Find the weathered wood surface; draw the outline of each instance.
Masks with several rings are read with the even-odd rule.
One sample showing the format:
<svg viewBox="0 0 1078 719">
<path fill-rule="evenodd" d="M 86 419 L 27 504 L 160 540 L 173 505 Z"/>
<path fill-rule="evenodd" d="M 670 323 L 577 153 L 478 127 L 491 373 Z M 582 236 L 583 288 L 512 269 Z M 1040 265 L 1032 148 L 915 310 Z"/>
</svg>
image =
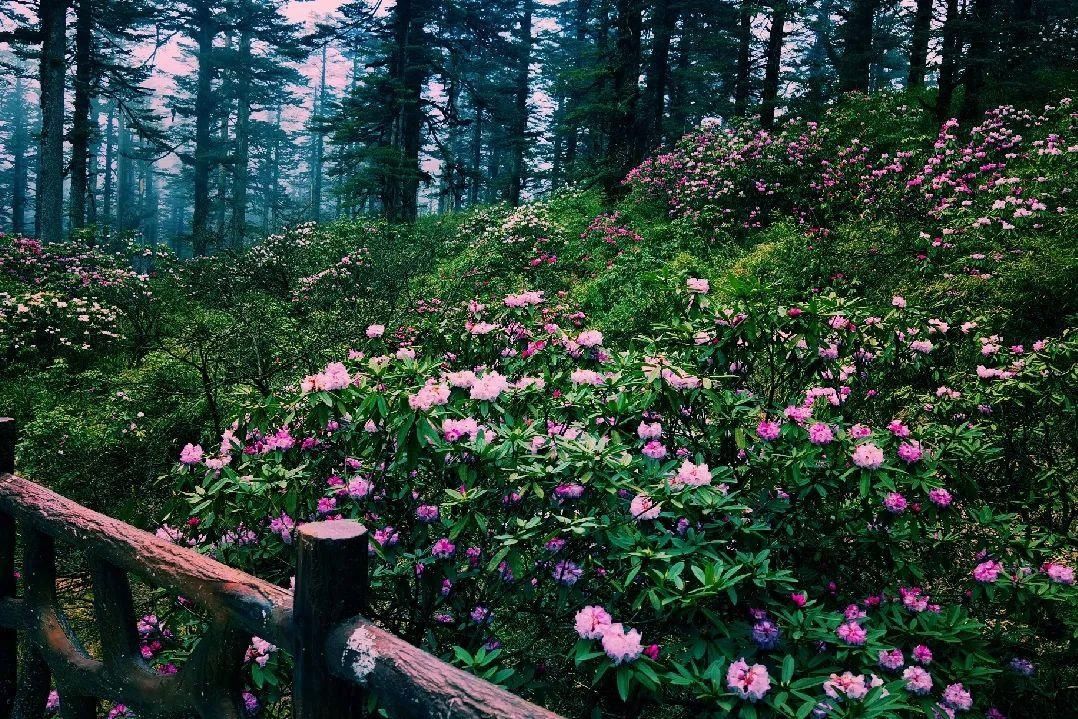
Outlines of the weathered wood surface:
<svg viewBox="0 0 1078 719">
<path fill-rule="evenodd" d="M 290 592 L 215 561 L 193 550 L 176 545 L 120 521 L 95 512 L 26 479 L 10 474 L 0 475 L 0 510 L 59 541 L 92 551 L 95 556 L 121 569 L 144 577 L 153 584 L 178 593 L 211 611 L 218 610 L 226 611 L 240 627 L 285 648 L 292 649 L 291 615 L 292 597 Z"/>
<path fill-rule="evenodd" d="M 327 661 L 334 673 L 343 678 L 365 681 L 377 695 L 391 717 L 410 717 L 416 719 L 442 719 L 449 717 L 464 719 L 560 719 L 558 715 L 442 661 L 362 618 L 358 617 L 338 627 L 330 636 L 326 646 Z M 356 667 L 368 667 L 372 653 L 374 662 L 369 674 L 359 677 Z"/>
<path fill-rule="evenodd" d="M 239 680 L 244 651 L 252 635 L 262 636 L 297 657 L 295 711 L 298 719 L 362 717 L 363 691 L 371 692 L 395 719 L 560 719 L 557 715 L 450 665 L 374 625 L 360 615 L 367 602 L 367 537 L 362 525 L 348 521 L 309 523 L 299 528 L 298 595 L 84 507 L 14 474 L 14 423 L 0 418 L 0 619 L 0 717 L 40 717 L 50 670 L 72 716 L 88 715 L 97 698 L 126 703 L 160 716 L 242 717 Z M 135 618 L 126 574 L 130 572 L 190 599 L 208 610 L 211 626 L 178 676 L 157 676 L 140 660 L 133 631 Z M 103 661 L 88 656 L 56 607 L 55 541 L 88 554 L 92 570 L 96 617 L 103 640 Z M 14 566 L 15 521 L 20 522 L 24 544 L 25 593 L 15 598 Z M 20 631 L 24 639 L 19 692 L 14 693 L 16 641 Z"/>
</svg>

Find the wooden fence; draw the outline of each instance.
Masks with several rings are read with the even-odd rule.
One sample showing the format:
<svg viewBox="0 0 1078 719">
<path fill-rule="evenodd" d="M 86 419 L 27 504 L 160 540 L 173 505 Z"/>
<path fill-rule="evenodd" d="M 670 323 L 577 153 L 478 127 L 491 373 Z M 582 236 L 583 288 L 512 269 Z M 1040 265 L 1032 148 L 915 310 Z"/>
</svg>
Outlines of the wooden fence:
<svg viewBox="0 0 1078 719">
<path fill-rule="evenodd" d="M 84 507 L 14 473 L 15 427 L 11 420 L 0 418 L 0 717 L 32 719 L 43 716 L 50 686 L 58 690 L 63 719 L 96 718 L 100 699 L 127 705 L 141 717 L 200 717 L 204 719 L 239 719 L 244 716 L 242 679 L 245 654 L 253 635 L 261 637 L 292 653 L 295 666 L 292 697 L 293 715 L 299 719 L 345 719 L 362 716 L 369 691 L 392 717 L 426 719 L 514 717 L 524 719 L 558 719 L 557 715 L 450 665 L 370 623 L 361 614 L 366 601 L 368 543 L 365 527 L 354 521 L 313 522 L 299 527 L 295 594 Z M 191 600 L 209 616 L 209 628 L 179 672 L 165 677 L 156 673 L 141 659 L 129 574 Z M 72 631 L 60 605 L 56 581 L 56 545 L 86 555 L 93 587 L 93 613 L 100 639 L 100 659 L 90 656 Z M 21 594 L 16 575 L 16 535 L 21 537 L 22 557 Z"/>
</svg>

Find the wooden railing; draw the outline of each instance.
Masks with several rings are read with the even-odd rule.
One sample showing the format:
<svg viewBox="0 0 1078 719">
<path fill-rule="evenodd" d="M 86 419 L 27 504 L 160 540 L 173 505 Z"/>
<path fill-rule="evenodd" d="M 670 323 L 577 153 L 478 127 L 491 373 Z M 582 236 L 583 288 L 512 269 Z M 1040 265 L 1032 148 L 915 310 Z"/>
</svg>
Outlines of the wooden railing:
<svg viewBox="0 0 1078 719">
<path fill-rule="evenodd" d="M 84 507 L 14 473 L 15 426 L 11 420 L 0 418 L 0 717 L 35 719 L 43 715 L 50 686 L 58 691 L 64 719 L 96 718 L 99 699 L 126 704 L 141 717 L 201 717 L 205 719 L 239 719 L 244 716 L 242 676 L 245 653 L 252 636 L 259 636 L 290 652 L 294 659 L 292 706 L 297 719 L 344 719 L 362 716 L 370 691 L 391 717 L 559 719 L 555 714 L 450 665 L 370 623 L 360 614 L 366 604 L 368 543 L 365 527 L 354 521 L 315 522 L 299 526 L 295 594 Z M 129 573 L 193 602 L 205 612 L 210 626 L 178 673 L 164 677 L 156 673 L 141 659 Z M 93 617 L 100 640 L 100 660 L 81 645 L 61 607 L 56 584 L 56 544 L 86 556 L 93 589 Z M 16 593 L 16 535 L 22 539 L 22 593 Z"/>
</svg>

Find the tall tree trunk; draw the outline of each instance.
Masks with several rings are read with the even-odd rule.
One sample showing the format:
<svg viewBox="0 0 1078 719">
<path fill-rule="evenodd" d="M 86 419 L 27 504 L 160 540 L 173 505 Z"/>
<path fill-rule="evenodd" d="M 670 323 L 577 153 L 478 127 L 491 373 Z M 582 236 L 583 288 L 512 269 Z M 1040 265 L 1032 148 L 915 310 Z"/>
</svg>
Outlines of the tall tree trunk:
<svg viewBox="0 0 1078 719">
<path fill-rule="evenodd" d="M 118 231 L 122 233 L 135 228 L 136 224 L 132 207 L 134 179 L 133 154 L 131 132 L 126 119 L 121 117 L 118 133 L 118 146 L 116 204 L 116 226 Z"/>
<path fill-rule="evenodd" d="M 765 74 L 762 89 L 760 116 L 761 126 L 765 129 L 769 130 L 773 128 L 777 103 L 781 58 L 785 35 L 785 25 L 788 9 L 787 0 L 775 0 L 769 33 L 765 64 Z"/>
<path fill-rule="evenodd" d="M 238 61 L 241 75 L 237 93 L 237 114 L 235 132 L 235 155 L 233 167 L 232 207 L 230 241 L 233 250 L 243 250 L 247 226 L 246 212 L 248 199 L 249 147 L 251 104 L 251 68 L 252 58 L 251 37 L 249 31 L 242 31 L 239 41 L 239 56 Z"/>
<path fill-rule="evenodd" d="M 94 228 L 95 241 L 100 228 L 98 226 L 98 204 L 97 197 L 99 166 L 99 158 L 101 147 L 101 137 L 99 120 L 100 112 L 100 104 L 96 99 L 91 102 L 91 139 L 87 169 L 86 214 L 86 224 Z"/>
<path fill-rule="evenodd" d="M 560 130 L 563 124 L 565 110 L 567 101 L 564 95 L 559 92 L 554 99 L 555 108 L 553 118 L 552 158 L 550 175 L 551 181 L 551 191 L 556 190 L 562 185 L 563 159 L 565 139 L 564 135 Z"/>
<path fill-rule="evenodd" d="M 923 87 L 927 65 L 927 59 L 931 30 L 932 13 L 935 0 L 917 0 L 912 30 L 910 49 L 907 85 L 908 89 L 918 89 Z"/>
<path fill-rule="evenodd" d="M 522 4 L 518 35 L 518 52 L 514 98 L 514 112 L 511 136 L 510 179 L 508 185 L 507 199 L 513 207 L 520 205 L 525 179 L 525 157 L 528 141 L 527 131 L 528 125 L 528 104 L 530 89 L 529 80 L 533 38 L 532 31 L 533 0 L 521 0 Z"/>
<path fill-rule="evenodd" d="M 566 149 L 565 154 L 565 172 L 572 180 L 578 151 L 580 130 L 580 121 L 575 113 L 579 101 L 574 101 L 572 92 L 570 92 L 566 101 L 566 111 L 569 116 L 565 132 Z M 583 60 L 582 48 L 586 45 L 588 34 L 588 22 L 593 0 L 576 0 L 574 12 L 575 44 L 574 49 L 576 65 L 579 65 Z"/>
<path fill-rule="evenodd" d="M 937 122 L 942 123 L 950 116 L 952 100 L 956 82 L 956 70 L 962 45 L 960 26 L 961 21 L 958 0 L 946 0 L 946 13 L 943 28 L 943 40 L 936 107 Z"/>
<path fill-rule="evenodd" d="M 11 138 L 12 170 L 12 230 L 15 235 L 23 235 L 25 231 L 25 222 L 28 179 L 28 168 L 27 155 L 29 142 L 26 113 L 22 104 L 25 100 L 23 82 L 21 74 L 16 76 L 13 97 L 9 104 L 13 111 L 13 125 Z"/>
<path fill-rule="evenodd" d="M 992 0 L 973 0 L 972 15 L 969 25 L 969 44 L 964 75 L 964 95 L 958 118 L 963 122 L 972 122 L 977 120 L 982 112 L 983 94 L 992 61 L 991 53 L 992 21 Z"/>
<path fill-rule="evenodd" d="M 102 208 L 103 226 L 106 232 L 110 232 L 114 221 L 113 214 L 113 165 L 115 160 L 114 127 L 116 104 L 113 100 L 109 106 L 106 122 L 105 137 L 105 147 L 104 172 L 102 202 Z"/>
<path fill-rule="evenodd" d="M 683 16 L 682 29 L 677 46 L 677 59 L 671 76 L 669 118 L 669 125 L 673 134 L 678 137 L 688 130 L 690 125 L 689 114 L 690 93 L 688 79 L 694 49 L 692 41 L 699 31 L 699 23 L 696 14 L 687 11 Z"/>
<path fill-rule="evenodd" d="M 94 78 L 93 57 L 93 2 L 89 0 L 78 0 L 76 7 L 75 59 L 76 69 L 72 126 L 69 137 L 71 147 L 69 199 L 69 221 L 72 229 L 84 227 L 86 216 L 86 199 L 88 183 L 88 158 L 91 135 L 90 114 Z"/>
<path fill-rule="evenodd" d="M 607 155 L 609 168 L 604 177 L 607 192 L 616 192 L 627 171 L 639 162 L 639 143 L 640 123 L 637 115 L 639 100 L 639 78 L 641 62 L 642 10 L 643 0 L 616 0 L 615 48 L 611 70 L 613 110 L 609 130 Z"/>
<path fill-rule="evenodd" d="M 665 139 L 664 132 L 664 124 L 671 41 L 676 26 L 677 16 L 676 8 L 671 6 L 670 0 L 654 0 L 652 21 L 653 27 L 653 42 L 647 77 L 647 107 L 649 124 L 643 138 L 642 154 L 662 145 Z"/>
<path fill-rule="evenodd" d="M 316 222 L 321 221 L 321 215 L 323 180 L 323 169 L 324 137 L 321 127 L 321 117 L 325 112 L 326 90 L 326 69 L 328 44 L 323 44 L 321 55 L 321 72 L 319 85 L 314 103 L 312 138 L 311 173 L 311 219 Z"/>
<path fill-rule="evenodd" d="M 39 17 L 42 40 L 40 64 L 40 102 L 42 117 L 37 185 L 37 204 L 40 217 L 39 237 L 44 243 L 59 242 L 63 235 L 64 101 L 67 0 L 43 0 L 39 5 Z"/>
<path fill-rule="evenodd" d="M 191 229 L 194 255 L 205 256 L 209 248 L 209 224 L 211 211 L 210 186 L 210 175 L 213 151 L 211 125 L 214 102 L 212 82 L 213 72 L 212 64 L 213 44 L 215 33 L 211 25 L 212 17 L 209 0 L 199 0 L 195 13 L 195 37 L 198 63 L 195 105 L 195 144 L 193 160 L 193 212 Z"/>
<path fill-rule="evenodd" d="M 872 36 L 875 13 L 880 0 L 853 0 L 845 22 L 842 26 L 843 48 L 839 70 L 841 91 L 846 92 L 860 91 L 867 92 L 869 88 L 870 70 L 872 55 Z"/>
<path fill-rule="evenodd" d="M 483 172 L 482 167 L 483 132 L 483 109 L 476 104 L 472 133 L 471 145 L 472 159 L 468 204 L 473 207 L 479 203 Z"/>
<path fill-rule="evenodd" d="M 734 115 L 742 118 L 747 115 L 748 105 L 751 89 L 751 44 L 753 35 L 751 28 L 752 10 L 749 0 L 742 0 L 739 11 L 738 42 L 738 51 L 734 101 Z"/>
</svg>

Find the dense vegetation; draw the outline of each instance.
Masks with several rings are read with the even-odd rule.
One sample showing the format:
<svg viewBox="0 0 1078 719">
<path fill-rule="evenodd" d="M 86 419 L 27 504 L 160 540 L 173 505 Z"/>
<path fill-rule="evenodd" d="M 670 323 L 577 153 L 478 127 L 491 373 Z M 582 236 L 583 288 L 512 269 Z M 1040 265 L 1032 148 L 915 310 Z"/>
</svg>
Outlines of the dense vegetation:
<svg viewBox="0 0 1078 719">
<path fill-rule="evenodd" d="M 597 190 L 568 189 L 519 208 L 501 205 L 395 225 L 368 218 L 294 227 L 243 252 L 182 261 L 156 247 L 111 254 L 79 242 L 46 245 L 16 236 L 0 239 L 0 405 L 21 421 L 20 470 L 96 507 L 156 528 L 160 534 L 287 585 L 293 572 L 293 528 L 311 519 L 358 518 L 372 531 L 374 617 L 413 642 L 569 716 L 909 716 L 1064 717 L 1074 705 L 1076 448 L 1075 225 L 1072 204 L 1076 112 L 1068 98 L 1037 111 L 997 107 L 976 126 L 937 122 L 907 95 L 851 96 L 816 121 L 792 120 L 770 133 L 751 127 L 705 126 L 631 171 L 614 203 Z M 163 672 L 182 662 L 196 617 L 162 597 L 144 625 L 145 655 Z M 283 653 L 257 640 L 252 644 L 249 706 L 270 713 L 286 692 Z"/>
</svg>

